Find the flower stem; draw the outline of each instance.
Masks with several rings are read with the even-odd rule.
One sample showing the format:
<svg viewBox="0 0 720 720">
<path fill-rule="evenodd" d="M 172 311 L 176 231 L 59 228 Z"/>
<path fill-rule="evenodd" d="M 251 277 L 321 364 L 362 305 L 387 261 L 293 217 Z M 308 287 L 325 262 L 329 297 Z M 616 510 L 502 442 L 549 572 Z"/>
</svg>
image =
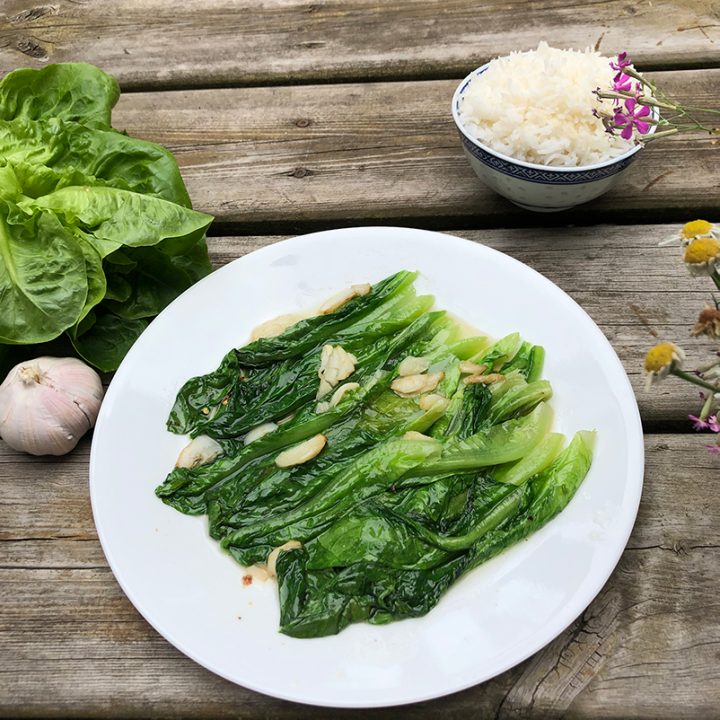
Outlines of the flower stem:
<svg viewBox="0 0 720 720">
<path fill-rule="evenodd" d="M 680 378 L 711 391 L 714 393 L 720 392 L 720 386 L 716 386 L 706 382 L 697 377 L 679 369 L 675 368 L 670 370 L 670 373 Z"/>
<path fill-rule="evenodd" d="M 717 288 L 720 290 L 720 275 L 717 270 L 714 270 L 711 276 Z"/>
<path fill-rule="evenodd" d="M 657 107 L 672 110 L 678 110 L 678 105 L 665 102 L 646 96 L 640 96 L 636 98 L 638 104 Z M 636 97 L 631 95 L 626 96 L 629 97 Z"/>
<path fill-rule="evenodd" d="M 655 88 L 654 84 L 648 80 L 632 66 L 627 66 L 622 69 L 622 73 L 639 81 L 644 85 L 648 86 L 652 89 L 656 89 Z"/>
<path fill-rule="evenodd" d="M 679 132 L 679 128 L 673 128 L 667 130 L 659 131 L 652 134 L 645 135 L 641 138 L 643 143 L 646 143 L 655 139 L 660 139 L 660 138 L 675 134 Z"/>
<path fill-rule="evenodd" d="M 667 103 L 648 96 L 637 96 L 632 93 L 620 91 L 609 91 L 599 90 L 595 93 L 599 98 L 606 99 L 618 99 L 623 100 L 632 99 L 636 100 L 638 104 L 658 107 L 670 110 L 678 110 L 678 105 Z"/>
<path fill-rule="evenodd" d="M 714 394 L 708 394 L 708 395 L 704 403 L 699 416 L 700 420 L 705 421 L 710 414 L 714 401 Z"/>
<path fill-rule="evenodd" d="M 717 109 L 702 107 L 687 105 L 683 105 L 684 108 L 691 111 L 704 113 L 715 114 L 720 114 L 720 109 Z"/>
</svg>

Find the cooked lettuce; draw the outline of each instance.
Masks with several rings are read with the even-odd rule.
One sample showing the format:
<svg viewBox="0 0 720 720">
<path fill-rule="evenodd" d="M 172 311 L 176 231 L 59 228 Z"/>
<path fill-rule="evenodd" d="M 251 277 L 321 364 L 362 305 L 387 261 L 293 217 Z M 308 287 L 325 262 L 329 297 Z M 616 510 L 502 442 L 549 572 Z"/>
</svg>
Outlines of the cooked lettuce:
<svg viewBox="0 0 720 720">
<path fill-rule="evenodd" d="M 115 79 L 89 64 L 70 63 L 11 72 L 0 81 L 0 305 L 0 380 L 11 364 L 26 355 L 53 352 L 74 352 L 102 371 L 113 371 L 150 320 L 183 291 L 211 270 L 205 239 L 212 217 L 193 210 L 175 159 L 164 147 L 119 133 L 111 127 L 111 111 L 120 94 Z"/>
<path fill-rule="evenodd" d="M 223 453 L 203 465 L 174 468 L 155 492 L 161 500 L 182 513 L 207 516 L 210 535 L 241 565 L 263 564 L 276 555 L 281 632 L 303 638 L 333 634 L 354 622 L 384 623 L 429 612 L 458 577 L 542 527 L 568 504 L 590 467 L 592 435 L 580 432 L 564 450 L 565 436 L 552 432 L 551 385 L 540 378 L 544 351 L 514 333 L 489 346 L 485 338 L 462 338 L 458 325 L 446 313 L 430 310 L 433 298 L 414 295 L 414 274 L 402 271 L 376 284 L 366 295 L 353 298 L 334 312 L 300 321 L 276 337 L 258 340 L 228 353 L 214 372 L 188 380 L 178 394 L 166 425 L 172 432 L 213 437 Z M 322 407 L 317 400 L 321 351 L 325 344 L 340 345 L 357 358 L 349 381 L 358 385 L 333 407 Z M 429 372 L 445 373 L 432 395 L 403 397 L 392 390 L 403 359 L 424 357 Z M 275 463 L 280 452 L 322 432 L 326 440 L 322 451 L 308 462 L 288 467 Z M 244 444 L 249 429 L 271 421 L 278 425 L 262 438 Z M 482 365 L 491 376 L 463 381 Z"/>
</svg>

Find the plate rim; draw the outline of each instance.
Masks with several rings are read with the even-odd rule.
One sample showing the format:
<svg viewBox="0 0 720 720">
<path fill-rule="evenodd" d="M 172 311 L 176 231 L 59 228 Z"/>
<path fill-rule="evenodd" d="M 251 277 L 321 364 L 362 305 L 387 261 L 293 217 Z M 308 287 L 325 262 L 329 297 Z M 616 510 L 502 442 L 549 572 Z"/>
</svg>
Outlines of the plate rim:
<svg viewBox="0 0 720 720">
<path fill-rule="evenodd" d="M 615 570 L 625 550 L 636 521 L 644 483 L 645 450 L 642 422 L 635 394 L 624 367 L 611 343 L 586 310 L 559 286 L 537 270 L 510 255 L 481 242 L 445 232 L 389 225 L 364 225 L 329 229 L 288 237 L 253 250 L 221 266 L 186 290 L 165 308 L 157 317 L 170 312 L 175 304 L 220 273 L 231 272 L 230 268 L 249 257 L 277 252 L 277 247 L 295 243 L 321 241 L 330 236 L 337 236 L 333 242 L 349 242 L 354 234 L 379 233 L 383 232 L 430 235 L 443 242 L 455 242 L 500 256 L 523 272 L 529 271 L 544 285 L 562 296 L 586 321 L 599 342 L 610 352 L 616 362 L 624 387 L 618 390 L 623 399 L 624 418 L 628 425 L 628 456 L 626 466 L 626 481 L 634 491 L 627 499 L 631 518 L 622 534 L 616 533 L 618 551 L 612 553 L 612 560 L 582 594 L 578 588 L 573 595 L 573 619 L 559 627 L 549 624 L 552 630 L 539 634 L 540 639 L 513 656 L 512 660 L 499 664 L 490 672 L 482 673 L 473 681 L 459 683 L 440 692 L 433 691 L 391 701 L 379 700 L 338 702 L 306 697 L 253 682 L 239 681 L 213 663 L 200 658 L 199 654 L 174 637 L 172 631 L 166 628 L 161 618 L 151 616 L 117 567 L 117 562 L 98 516 L 97 477 L 98 451 L 95 439 L 107 421 L 116 391 L 143 342 L 140 337 L 126 355 L 108 387 L 93 434 L 89 464 L 89 490 L 93 519 L 104 555 L 116 581 L 135 609 L 153 629 L 175 648 L 205 669 L 240 687 L 268 696 L 309 706 L 356 709 L 400 706 L 442 698 L 482 684 L 520 664 L 551 643 L 576 621 L 599 594 Z M 156 321 L 154 317 L 148 328 Z"/>
</svg>

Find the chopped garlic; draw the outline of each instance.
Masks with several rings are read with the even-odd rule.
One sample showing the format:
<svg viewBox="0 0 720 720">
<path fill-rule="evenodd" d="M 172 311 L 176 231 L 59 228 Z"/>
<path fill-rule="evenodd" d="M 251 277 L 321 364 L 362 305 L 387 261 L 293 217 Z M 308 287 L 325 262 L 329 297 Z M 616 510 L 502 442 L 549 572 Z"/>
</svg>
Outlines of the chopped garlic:
<svg viewBox="0 0 720 720">
<path fill-rule="evenodd" d="M 408 356 L 402 360 L 398 366 L 398 375 L 402 377 L 407 376 L 425 373 L 430 366 L 430 360 L 425 357 Z"/>
<path fill-rule="evenodd" d="M 340 346 L 324 345 L 321 352 L 320 366 L 318 372 L 320 382 L 316 397 L 318 399 L 329 393 L 340 382 L 348 377 L 354 372 L 357 361 L 355 356 L 347 352 Z"/>
<path fill-rule="evenodd" d="M 459 363 L 459 369 L 462 374 L 481 374 L 486 371 L 487 365 L 484 364 L 480 365 L 467 360 Z"/>
<path fill-rule="evenodd" d="M 397 378 L 391 383 L 391 388 L 395 393 L 401 397 L 409 398 L 433 391 L 444 377 L 443 371 L 432 373 L 411 375 Z"/>
<path fill-rule="evenodd" d="M 497 373 L 493 373 L 486 375 L 471 375 L 464 378 L 464 384 L 484 384 L 488 385 L 500 381 L 505 380 L 505 375 Z"/>
<path fill-rule="evenodd" d="M 441 395 L 430 393 L 432 394 L 423 395 L 419 400 L 419 406 L 422 411 L 427 411 L 438 406 L 443 406 L 443 408 L 447 408 L 449 404 L 449 400 Z"/>
</svg>

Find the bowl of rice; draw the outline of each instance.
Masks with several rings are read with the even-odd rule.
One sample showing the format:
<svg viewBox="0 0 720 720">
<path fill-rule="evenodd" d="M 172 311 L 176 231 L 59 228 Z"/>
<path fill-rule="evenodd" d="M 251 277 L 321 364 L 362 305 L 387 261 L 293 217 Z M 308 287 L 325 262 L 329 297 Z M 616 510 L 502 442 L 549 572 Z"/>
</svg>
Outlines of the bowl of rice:
<svg viewBox="0 0 720 720">
<path fill-rule="evenodd" d="M 595 89 L 610 87 L 614 73 L 609 59 L 590 49 L 582 51 L 555 49 L 541 42 L 537 49 L 497 58 L 473 71 L 458 86 L 452 99 L 452 113 L 467 157 L 474 171 L 485 184 L 517 205 L 530 210 L 547 212 L 560 211 L 589 201 L 605 193 L 629 166 L 642 146 L 633 138 L 628 140 L 607 131 L 601 119 L 592 113 L 610 107 L 612 100 L 601 101 L 594 93 Z"/>
</svg>

